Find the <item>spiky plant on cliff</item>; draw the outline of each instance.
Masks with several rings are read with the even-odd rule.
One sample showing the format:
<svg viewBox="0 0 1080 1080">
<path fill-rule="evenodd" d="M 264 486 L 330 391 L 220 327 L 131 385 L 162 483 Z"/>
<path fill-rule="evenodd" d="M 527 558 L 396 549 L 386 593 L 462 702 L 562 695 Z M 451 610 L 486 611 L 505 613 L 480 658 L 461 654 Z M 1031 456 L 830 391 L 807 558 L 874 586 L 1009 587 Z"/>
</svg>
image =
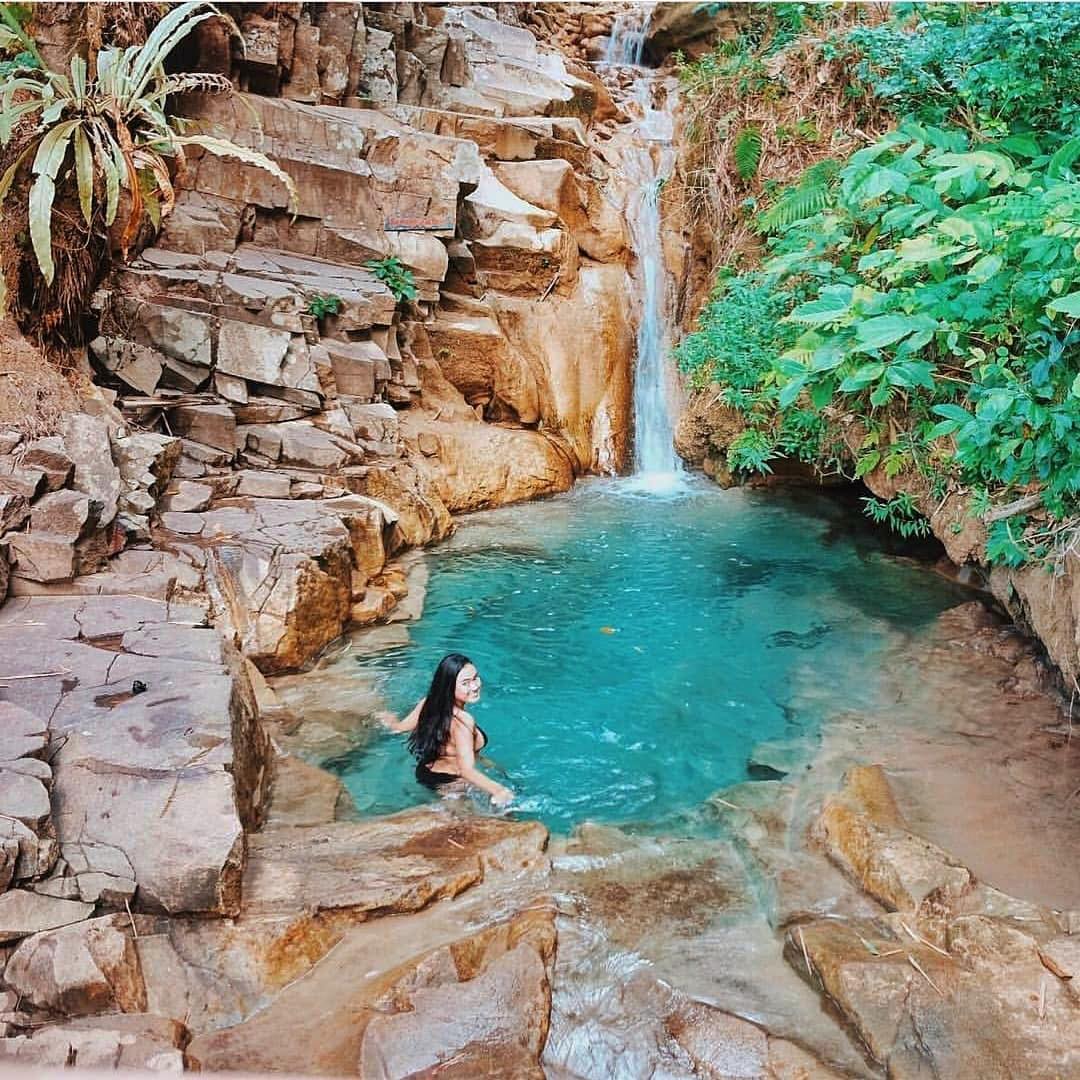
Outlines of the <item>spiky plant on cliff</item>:
<svg viewBox="0 0 1080 1080">
<path fill-rule="evenodd" d="M 41 279 L 37 281 L 22 258 L 20 268 L 8 267 L 8 281 L 0 274 L 0 312 L 6 305 L 6 284 L 23 293 L 16 312 L 31 329 L 62 338 L 73 330 L 107 260 L 86 257 L 96 247 L 106 256 L 111 242 L 125 259 L 145 219 L 156 229 L 173 206 L 175 195 L 167 159 L 180 159 L 187 145 L 265 169 L 287 186 L 293 203 L 297 195 L 291 178 L 267 156 L 225 140 L 202 134 L 181 135 L 176 119 L 165 113 L 168 96 L 183 93 L 231 93 L 232 85 L 224 75 L 166 73 L 164 64 L 171 51 L 201 22 L 213 18 L 229 19 L 212 4 L 193 0 L 173 8 L 160 20 L 143 43 L 125 48 L 107 47 L 97 53 L 94 73 L 81 55 L 73 56 L 68 73 L 47 70 L 33 41 L 6 4 L 0 4 L 0 15 L 9 38 L 16 38 L 37 63 L 13 73 L 0 86 L 0 144 L 14 154 L 0 180 L 0 205 L 7 197 L 28 163 L 31 171 L 25 211 L 28 234 Z M 33 130 L 20 121 L 37 117 Z M 62 234 L 59 243 L 53 229 L 58 222 Z"/>
</svg>

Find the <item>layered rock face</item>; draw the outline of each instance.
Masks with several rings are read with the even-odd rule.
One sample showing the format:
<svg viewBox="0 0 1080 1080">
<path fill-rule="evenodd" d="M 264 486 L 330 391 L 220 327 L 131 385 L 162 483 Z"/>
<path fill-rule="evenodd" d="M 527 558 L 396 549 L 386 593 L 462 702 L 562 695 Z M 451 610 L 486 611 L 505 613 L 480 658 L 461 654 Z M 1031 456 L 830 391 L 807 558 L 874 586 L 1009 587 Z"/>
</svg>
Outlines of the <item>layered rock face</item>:
<svg viewBox="0 0 1080 1080">
<path fill-rule="evenodd" d="M 385 827 L 333 821 L 341 785 L 292 757 L 278 761 L 277 805 L 295 804 L 262 833 L 277 754 L 261 721 L 277 702 L 263 678 L 302 667 L 349 627 L 387 620 L 410 605 L 398 554 L 446 535 L 454 512 L 565 490 L 580 473 L 617 471 L 627 459 L 633 332 L 624 296 L 628 255 L 615 168 L 593 151 L 594 137 L 608 135 L 617 113 L 599 80 L 540 43 L 509 8 L 283 4 L 234 7 L 245 47 L 241 58 L 218 23 L 204 23 L 190 67 L 230 73 L 244 92 L 231 99 L 190 99 L 181 110 L 203 129 L 270 154 L 297 183 L 296 207 L 276 180 L 234 158 L 192 157 L 178 176 L 179 201 L 153 246 L 111 275 L 94 299 L 82 412 L 59 418 L 46 435 L 0 432 L 0 636 L 0 960 L 0 1059 L 14 1063 L 170 1069 L 235 1059 L 250 1013 L 324 954 L 354 923 L 424 908 L 507 871 L 543 876 L 542 827 L 454 823 L 429 812 Z M 510 917 L 536 897 L 536 880 L 520 903 L 464 921 L 437 917 L 424 949 L 407 928 L 383 977 L 350 1000 L 370 1022 L 334 1061 L 337 1070 L 398 1075 L 456 1061 L 464 1071 L 535 1075 L 546 1033 L 554 936 L 551 912 Z M 416 1042 L 415 1024 L 432 1031 L 459 999 L 476 1013 L 493 992 L 507 1000 L 506 1015 Z M 373 931 L 356 948 L 383 949 L 385 933 Z M 331 971 L 324 1001 L 329 1008 L 341 979 Z"/>
<path fill-rule="evenodd" d="M 206 155 L 189 161 L 176 206 L 153 248 L 112 278 L 96 299 L 100 332 L 90 347 L 101 378 L 119 391 L 124 416 L 182 437 L 175 476 L 211 489 L 212 496 L 311 497 L 343 491 L 373 495 L 416 517 L 409 543 L 424 542 L 446 531 L 446 514 L 564 490 L 577 474 L 620 470 L 627 457 L 632 330 L 622 298 L 627 248 L 624 223 L 611 205 L 612 171 L 590 148 L 615 111 L 600 81 L 488 7 L 286 4 L 269 16 L 256 4 L 236 15 L 247 49 L 233 60 L 216 25 L 201 27 L 200 63 L 230 74 L 251 92 L 233 98 L 189 98 L 181 110 L 204 130 L 265 152 L 292 176 L 300 195 L 294 208 L 281 182 L 240 160 Z M 399 260 L 415 282 L 415 299 L 399 300 L 375 270 L 388 259 Z"/>
</svg>

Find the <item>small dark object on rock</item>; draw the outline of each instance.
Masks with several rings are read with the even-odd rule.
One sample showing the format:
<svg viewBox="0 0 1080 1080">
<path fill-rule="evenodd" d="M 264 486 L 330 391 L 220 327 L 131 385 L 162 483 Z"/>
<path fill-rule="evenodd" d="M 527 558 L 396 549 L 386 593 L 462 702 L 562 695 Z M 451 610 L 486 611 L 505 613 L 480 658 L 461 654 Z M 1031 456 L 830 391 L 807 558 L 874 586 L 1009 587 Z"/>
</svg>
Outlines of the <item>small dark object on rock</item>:
<svg viewBox="0 0 1080 1080">
<path fill-rule="evenodd" d="M 147 686 L 143 681 L 135 679 L 137 680 L 133 680 L 131 691 L 132 695 L 136 695 L 147 691 Z"/>
</svg>

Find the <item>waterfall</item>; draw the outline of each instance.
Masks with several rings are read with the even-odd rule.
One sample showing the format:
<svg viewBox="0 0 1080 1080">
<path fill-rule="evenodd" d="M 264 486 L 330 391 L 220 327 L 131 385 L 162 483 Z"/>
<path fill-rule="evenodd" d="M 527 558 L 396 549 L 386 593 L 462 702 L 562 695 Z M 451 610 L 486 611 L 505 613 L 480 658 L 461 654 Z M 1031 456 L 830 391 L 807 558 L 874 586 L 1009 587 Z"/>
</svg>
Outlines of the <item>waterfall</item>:
<svg viewBox="0 0 1080 1080">
<path fill-rule="evenodd" d="M 640 312 L 634 381 L 635 472 L 650 489 L 678 487 L 683 469 L 673 445 L 673 430 L 668 395 L 669 371 L 669 347 L 666 275 L 661 239 L 660 192 L 674 165 L 671 113 L 652 109 L 649 81 L 641 79 L 636 93 L 644 115 L 636 132 L 639 144 L 626 159 L 626 174 L 632 185 L 627 214 L 639 267 Z"/>
<path fill-rule="evenodd" d="M 639 10 L 617 14 L 608 42 L 605 63 L 609 65 L 619 65 L 640 66 L 648 28 L 651 17 L 651 9 L 644 11 Z"/>
</svg>

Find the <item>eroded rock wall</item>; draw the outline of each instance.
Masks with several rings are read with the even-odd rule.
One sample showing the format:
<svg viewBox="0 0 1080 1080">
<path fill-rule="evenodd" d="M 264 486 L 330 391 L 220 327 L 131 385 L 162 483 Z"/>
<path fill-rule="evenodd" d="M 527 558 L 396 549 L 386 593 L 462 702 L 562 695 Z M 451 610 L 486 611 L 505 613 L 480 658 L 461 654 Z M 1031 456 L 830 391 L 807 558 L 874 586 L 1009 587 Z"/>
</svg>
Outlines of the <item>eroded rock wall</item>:
<svg viewBox="0 0 1080 1080">
<path fill-rule="evenodd" d="M 237 16 L 247 49 L 241 57 L 221 43 L 221 27 L 204 26 L 198 57 L 251 91 L 231 98 L 191 98 L 182 108 L 202 129 L 267 153 L 293 177 L 300 195 L 294 208 L 282 183 L 252 165 L 207 154 L 188 160 L 180 196 L 155 245 L 111 280 L 97 298 L 100 332 L 91 349 L 101 377 L 120 393 L 119 407 L 135 422 L 168 427 L 183 438 L 177 476 L 213 487 L 214 496 L 317 497 L 327 491 L 386 492 L 386 475 L 406 473 L 430 520 L 414 543 L 445 532 L 445 514 L 563 490 L 582 472 L 616 472 L 627 462 L 633 334 L 621 295 L 628 250 L 623 221 L 604 196 L 611 172 L 594 154 L 591 141 L 616 112 L 601 82 L 499 12 L 482 6 L 286 4 L 269 14 L 254 4 Z M 416 298 L 398 301 L 369 264 L 398 258 L 416 280 Z"/>
<path fill-rule="evenodd" d="M 445 889 L 416 889 L 432 867 L 396 849 L 401 831 L 387 833 L 386 868 L 397 892 L 380 900 L 363 881 L 354 901 L 317 897 L 316 911 L 298 921 L 291 891 L 275 910 L 258 911 L 261 846 L 250 839 L 264 824 L 273 779 L 282 800 L 294 773 L 319 789 L 318 814 L 305 802 L 304 826 L 332 820 L 341 786 L 276 750 L 262 722 L 280 705 L 263 677 L 304 667 L 347 628 L 387 620 L 408 594 L 399 553 L 447 535 L 455 512 L 564 490 L 583 472 L 615 472 L 627 461 L 633 336 L 625 291 L 628 240 L 613 195 L 618 173 L 593 147 L 619 115 L 601 82 L 518 24 L 517 6 L 235 4 L 243 55 L 219 23 L 205 22 L 182 65 L 231 74 L 237 95 L 184 101 L 181 110 L 201 129 L 270 154 L 296 181 L 297 205 L 276 179 L 238 159 L 192 154 L 177 174 L 178 203 L 154 243 L 108 277 L 87 316 L 95 329 L 80 372 L 81 411 L 60 410 L 45 430 L 6 412 L 0 421 L 0 636 L 5 648 L 0 728 L 0 1038 L 0 1058 L 28 1064 L 190 1065 L 189 1035 L 248 1017 L 276 972 L 294 977 L 335 942 L 347 920 L 418 908 L 478 882 L 508 857 L 515 830 L 496 826 L 480 855 L 456 862 Z M 486 994 L 509 983 L 524 988 L 520 1024 L 504 1036 L 515 1067 L 534 1067 L 546 1033 L 552 935 L 534 950 L 511 940 L 486 959 L 430 980 L 411 1007 L 438 1010 L 442 993 Z M 371 265 L 395 257 L 412 273 L 415 296 L 397 296 Z M 381 1056 L 399 1025 L 373 1026 L 364 1054 Z M 245 917 L 260 947 L 244 953 L 230 917 Z M 530 859 L 546 840 L 542 827 L 528 826 Z M 275 853 L 266 881 L 294 870 Z M 263 965 L 249 986 L 242 977 L 248 963 Z"/>
</svg>

